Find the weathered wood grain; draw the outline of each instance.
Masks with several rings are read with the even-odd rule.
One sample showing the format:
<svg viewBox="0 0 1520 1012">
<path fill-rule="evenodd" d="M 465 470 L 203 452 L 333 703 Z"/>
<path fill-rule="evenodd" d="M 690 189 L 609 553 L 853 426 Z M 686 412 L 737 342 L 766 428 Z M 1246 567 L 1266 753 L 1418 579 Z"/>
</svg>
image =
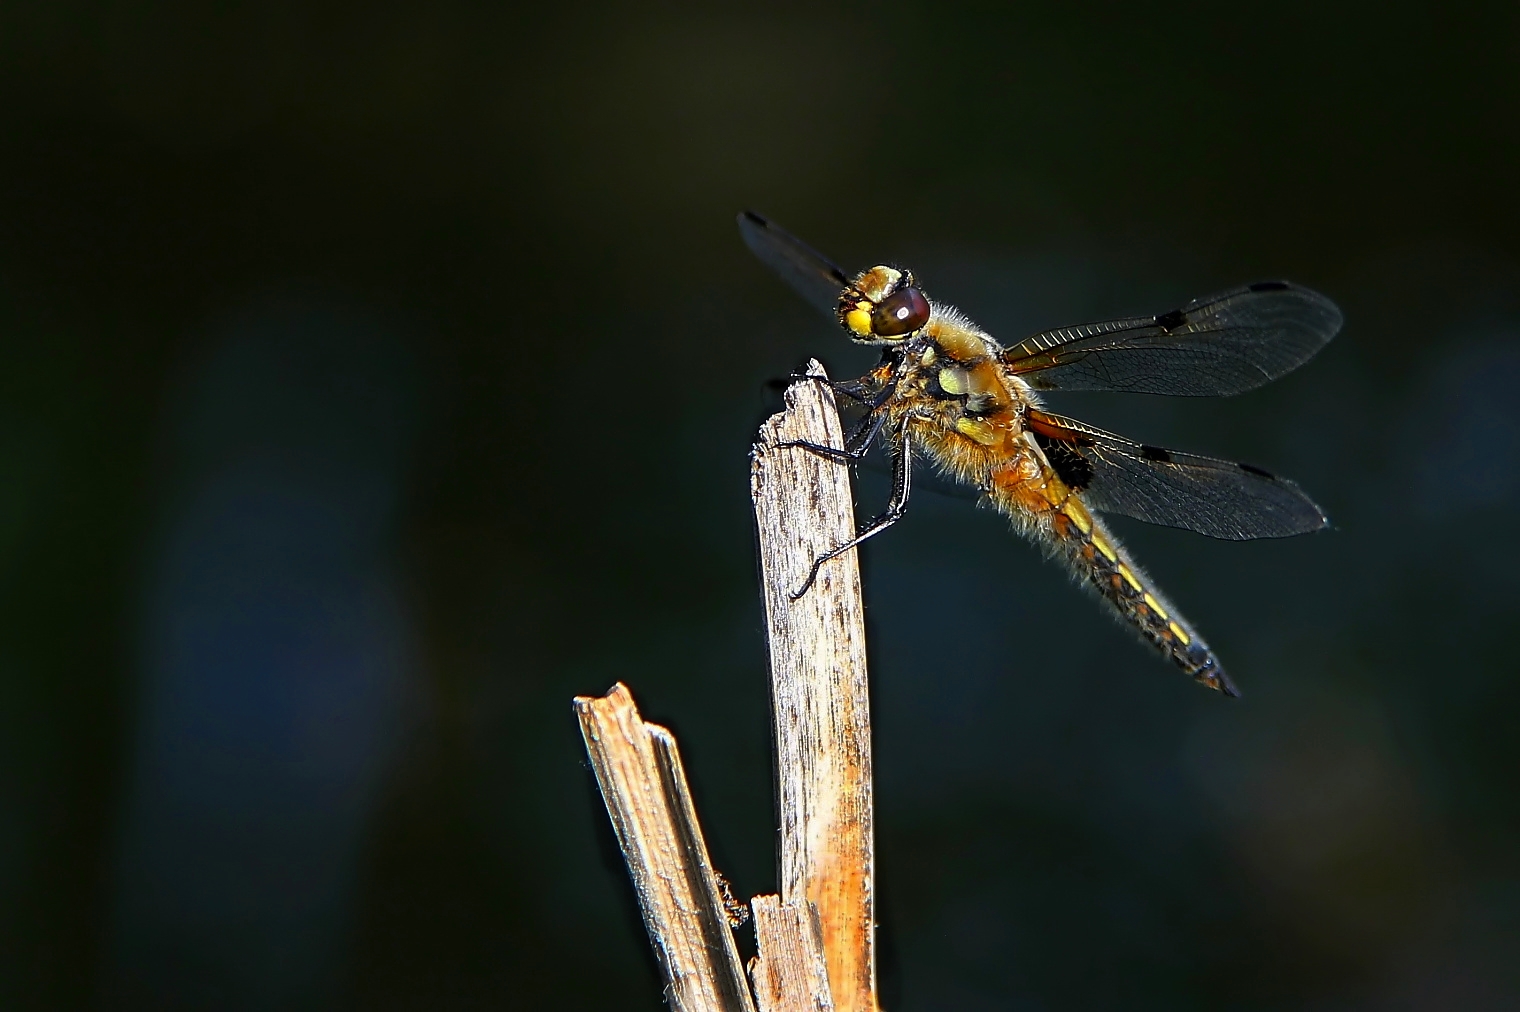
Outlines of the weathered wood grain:
<svg viewBox="0 0 1520 1012">
<path fill-rule="evenodd" d="M 848 468 L 804 449 L 776 446 L 781 442 L 801 440 L 841 447 L 842 431 L 832 392 L 824 381 L 796 382 L 786 393 L 787 409 L 764 423 L 752 455 L 752 483 L 768 629 L 780 820 L 780 895 L 783 905 L 809 900 L 816 908 L 835 1008 L 842 1012 L 876 1012 L 874 939 L 872 759 L 863 610 L 856 552 L 850 551 L 824 565 L 813 588 L 794 602 L 790 596 L 805 580 L 813 558 L 853 537 L 855 524 Z M 807 374 L 826 380 L 821 364 L 812 361 Z"/>
<path fill-rule="evenodd" d="M 588 751 L 641 908 L 650 940 L 665 977 L 668 1004 L 678 1012 L 755 1012 L 726 913 L 721 890 L 707 852 L 675 740 L 665 728 L 643 722 L 627 688 L 619 682 L 605 697 L 576 697 L 574 703 Z"/>
<path fill-rule="evenodd" d="M 779 896 L 755 896 L 752 901 L 758 954 L 749 967 L 759 1012 L 834 1012 L 835 1006 L 832 999 L 816 911 L 805 901 L 782 902 Z"/>
</svg>

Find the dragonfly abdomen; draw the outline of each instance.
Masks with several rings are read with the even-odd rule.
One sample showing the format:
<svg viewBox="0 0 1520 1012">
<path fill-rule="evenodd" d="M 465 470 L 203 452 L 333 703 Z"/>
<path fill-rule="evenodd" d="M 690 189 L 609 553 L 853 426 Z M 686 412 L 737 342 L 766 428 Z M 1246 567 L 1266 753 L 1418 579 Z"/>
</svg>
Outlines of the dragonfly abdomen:
<svg viewBox="0 0 1520 1012">
<path fill-rule="evenodd" d="M 1089 511 L 1076 495 L 1072 495 L 1050 515 L 1051 532 L 1059 554 L 1082 581 L 1093 588 L 1133 629 L 1197 681 L 1232 696 L 1238 695 L 1210 648 L 1154 586 L 1098 518 Z"/>
</svg>

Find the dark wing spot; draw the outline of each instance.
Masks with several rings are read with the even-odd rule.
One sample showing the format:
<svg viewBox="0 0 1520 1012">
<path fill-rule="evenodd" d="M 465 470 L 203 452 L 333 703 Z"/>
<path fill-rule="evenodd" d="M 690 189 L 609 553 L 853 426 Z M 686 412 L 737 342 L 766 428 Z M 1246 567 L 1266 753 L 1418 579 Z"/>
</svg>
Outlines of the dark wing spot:
<svg viewBox="0 0 1520 1012">
<path fill-rule="evenodd" d="M 1243 471 L 1250 474 L 1267 479 L 1275 480 L 1275 475 L 1261 468 L 1245 463 L 1238 463 L 1237 466 Z"/>
<path fill-rule="evenodd" d="M 1173 459 L 1169 451 L 1159 447 L 1142 444 L 1140 452 L 1142 457 L 1147 460 L 1163 462 L 1171 462 Z"/>
<path fill-rule="evenodd" d="M 1271 281 L 1267 282 L 1260 282 L 1249 285 L 1249 290 L 1253 292 L 1263 292 L 1287 290 L 1290 286 L 1286 282 L 1278 281 Z"/>
<path fill-rule="evenodd" d="M 1186 317 L 1182 310 L 1176 309 L 1156 317 L 1156 325 L 1168 332 L 1186 323 Z"/>
<path fill-rule="evenodd" d="M 758 228 L 769 231 L 773 228 L 772 223 L 765 217 L 751 210 L 747 209 L 741 212 L 742 217 Z M 839 268 L 830 265 L 826 270 L 827 275 L 842 288 L 849 287 L 849 280 Z"/>
<path fill-rule="evenodd" d="M 1059 478 L 1071 489 L 1080 491 L 1090 486 L 1094 473 L 1094 465 L 1068 442 L 1053 439 L 1034 432 L 1035 439 Z"/>
</svg>

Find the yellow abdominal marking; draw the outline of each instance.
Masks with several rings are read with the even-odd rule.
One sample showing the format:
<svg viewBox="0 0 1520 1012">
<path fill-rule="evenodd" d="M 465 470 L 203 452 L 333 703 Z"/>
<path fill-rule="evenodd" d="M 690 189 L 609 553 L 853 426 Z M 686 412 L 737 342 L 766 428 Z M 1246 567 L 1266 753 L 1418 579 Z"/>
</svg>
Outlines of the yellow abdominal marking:
<svg viewBox="0 0 1520 1012">
<path fill-rule="evenodd" d="M 1190 638 L 1186 632 L 1174 621 L 1168 621 L 1168 627 L 1175 636 L 1185 645 L 1190 644 Z"/>
<path fill-rule="evenodd" d="M 958 432 L 984 445 L 991 445 L 997 442 L 998 436 L 996 428 L 991 424 L 983 420 L 963 416 L 956 421 L 956 428 Z"/>
<path fill-rule="evenodd" d="M 1068 498 L 1063 507 L 1063 512 L 1084 535 L 1092 535 L 1092 524 L 1091 519 L 1084 507 L 1073 498 Z"/>
<path fill-rule="evenodd" d="M 1170 616 L 1166 611 L 1156 600 L 1150 593 L 1144 593 L 1143 598 L 1145 602 L 1158 616 L 1164 620 L 1168 620 Z"/>
<path fill-rule="evenodd" d="M 1130 584 L 1132 588 L 1143 593 L 1143 588 L 1130 569 L 1122 563 L 1117 566 L 1117 570 L 1124 580 Z"/>
<path fill-rule="evenodd" d="M 1091 536 L 1093 545 L 1108 559 L 1115 562 L 1117 561 L 1117 554 L 1113 547 L 1101 533 L 1093 531 Z"/>
</svg>

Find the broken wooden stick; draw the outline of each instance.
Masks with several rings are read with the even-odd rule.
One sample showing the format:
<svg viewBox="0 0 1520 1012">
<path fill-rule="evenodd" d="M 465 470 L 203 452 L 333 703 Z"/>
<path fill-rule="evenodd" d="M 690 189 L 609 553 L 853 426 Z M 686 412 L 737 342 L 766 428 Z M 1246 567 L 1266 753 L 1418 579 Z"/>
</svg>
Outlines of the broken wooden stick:
<svg viewBox="0 0 1520 1012">
<path fill-rule="evenodd" d="M 657 960 L 665 976 L 667 1001 L 675 1012 L 755 1012 L 728 919 L 723 890 L 712 867 L 673 736 L 663 727 L 643 722 L 627 688 L 619 682 L 604 698 L 576 697 L 575 706 L 598 783 L 627 865 Z"/>
<path fill-rule="evenodd" d="M 754 896 L 752 903 L 758 955 L 751 963 L 750 971 L 759 1012 L 835 1012 L 816 908 L 803 899 L 783 903 L 779 896 Z"/>
<path fill-rule="evenodd" d="M 856 552 L 852 550 L 824 564 L 811 588 L 794 601 L 791 595 L 803 585 L 816 557 L 853 538 L 856 529 L 848 468 L 800 447 L 781 447 L 779 443 L 801 441 L 841 448 L 843 430 L 823 366 L 814 361 L 786 393 L 786 410 L 765 422 L 752 456 L 752 495 L 756 514 L 770 658 L 780 826 L 780 896 L 783 904 L 806 900 L 816 908 L 834 1006 L 841 1012 L 876 1012 L 874 920 L 872 760 L 863 609 Z"/>
<path fill-rule="evenodd" d="M 739 965 L 723 888 L 710 862 L 674 739 L 666 729 L 642 721 L 625 686 L 618 684 L 605 698 L 577 697 L 574 706 L 666 985 L 667 1001 L 679 1012 L 777 1012 L 877 1012 L 874 947 L 873 822 L 870 733 L 863 616 L 857 560 L 853 549 L 824 565 L 812 587 L 793 601 L 818 556 L 853 537 L 854 521 L 848 469 L 799 447 L 777 445 L 795 440 L 840 447 L 843 434 L 832 392 L 820 364 L 811 361 L 805 378 L 786 391 L 786 410 L 766 421 L 752 455 L 752 493 L 756 512 L 769 643 L 780 832 L 780 895 L 753 898 L 758 955 L 750 964 L 753 997 Z"/>
</svg>

